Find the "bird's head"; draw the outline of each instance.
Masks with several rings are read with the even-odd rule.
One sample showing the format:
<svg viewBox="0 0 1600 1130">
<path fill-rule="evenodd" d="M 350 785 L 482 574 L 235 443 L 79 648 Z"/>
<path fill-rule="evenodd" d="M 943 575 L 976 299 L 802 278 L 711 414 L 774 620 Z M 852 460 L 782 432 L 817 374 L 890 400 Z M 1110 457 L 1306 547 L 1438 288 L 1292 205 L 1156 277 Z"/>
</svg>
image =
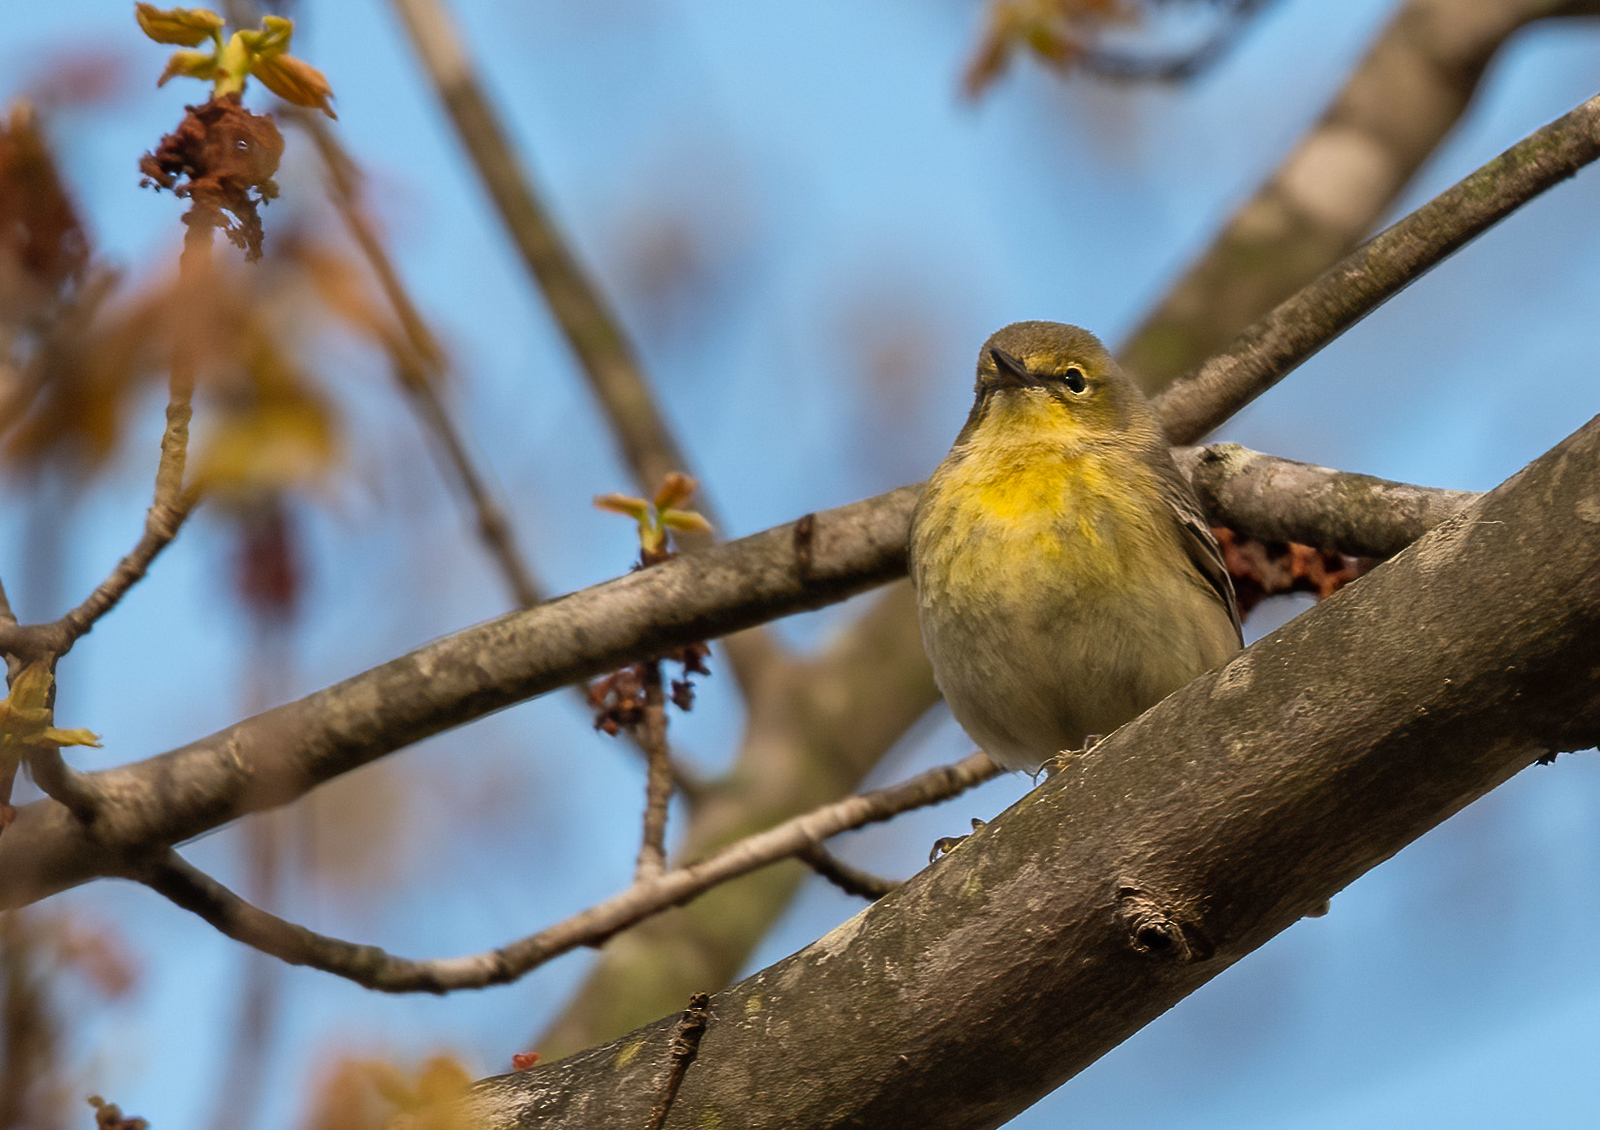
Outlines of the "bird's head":
<svg viewBox="0 0 1600 1130">
<path fill-rule="evenodd" d="M 985 342 L 978 359 L 974 405 L 962 438 L 969 441 L 980 438 L 996 440 L 1057 439 L 1068 442 L 1147 428 L 1154 423 L 1146 401 L 1096 336 L 1082 328 L 1060 323 L 1032 321 L 1012 324 L 996 332 Z"/>
</svg>

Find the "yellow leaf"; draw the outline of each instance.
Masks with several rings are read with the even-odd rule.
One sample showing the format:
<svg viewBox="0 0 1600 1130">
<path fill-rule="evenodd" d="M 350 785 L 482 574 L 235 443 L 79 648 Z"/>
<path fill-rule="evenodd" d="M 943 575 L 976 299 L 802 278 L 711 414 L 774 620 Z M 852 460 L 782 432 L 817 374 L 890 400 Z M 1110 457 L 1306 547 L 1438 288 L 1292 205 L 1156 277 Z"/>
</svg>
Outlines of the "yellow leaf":
<svg viewBox="0 0 1600 1130">
<path fill-rule="evenodd" d="M 598 508 L 628 516 L 644 526 L 648 523 L 650 516 L 650 507 L 646 500 L 614 493 L 610 493 L 594 497 L 593 504 Z"/>
<path fill-rule="evenodd" d="M 263 18 L 260 30 L 244 30 L 238 33 L 243 43 L 260 58 L 281 54 L 286 51 L 290 45 L 293 31 L 293 21 L 281 16 L 269 15 Z"/>
<path fill-rule="evenodd" d="M 172 77 L 179 76 L 191 77 L 208 81 L 213 78 L 217 65 L 216 53 L 186 50 L 181 50 L 173 53 L 157 83 L 158 87 L 164 86 Z"/>
<path fill-rule="evenodd" d="M 136 18 L 146 36 L 159 43 L 195 48 L 218 32 L 225 26 L 223 17 L 209 10 L 183 8 L 159 9 L 150 3 L 136 3 Z"/>
<path fill-rule="evenodd" d="M 669 509 L 659 512 L 659 520 L 662 526 L 676 530 L 709 534 L 713 531 L 713 527 L 704 516 L 695 511 Z"/>
<path fill-rule="evenodd" d="M 286 53 L 255 58 L 250 70 L 272 92 L 285 100 L 297 105 L 321 110 L 331 118 L 337 117 L 330 104 L 331 88 L 325 76 L 318 69 Z"/>
<path fill-rule="evenodd" d="M 51 727 L 44 730 L 44 741 L 60 746 L 77 745 L 100 747 L 102 743 L 98 735 L 84 728 L 78 728 L 63 730 Z"/>
<path fill-rule="evenodd" d="M 0 764 L 13 766 L 27 749 L 46 746 L 79 745 L 99 746 L 100 741 L 97 735 L 85 729 L 59 730 L 53 726 L 53 712 L 48 704 L 55 677 L 47 664 L 35 662 L 22 668 L 11 682 L 10 693 L 0 704 Z"/>
</svg>

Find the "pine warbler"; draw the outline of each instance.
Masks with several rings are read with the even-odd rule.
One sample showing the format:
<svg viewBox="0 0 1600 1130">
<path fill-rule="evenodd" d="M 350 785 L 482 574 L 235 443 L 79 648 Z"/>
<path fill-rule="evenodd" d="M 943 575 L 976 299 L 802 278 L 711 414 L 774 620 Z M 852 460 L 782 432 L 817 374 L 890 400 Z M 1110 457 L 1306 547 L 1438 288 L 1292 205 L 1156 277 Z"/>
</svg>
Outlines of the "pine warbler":
<svg viewBox="0 0 1600 1130">
<path fill-rule="evenodd" d="M 1174 464 L 1149 404 L 1095 336 L 1077 326 L 1024 321 L 995 332 L 979 354 L 975 405 L 953 448 L 933 474 L 913 516 L 909 554 L 922 635 L 940 689 L 966 732 L 1002 766 L 1029 771 L 1124 724 L 1199 674 L 1225 661 L 1242 646 L 1236 602 L 1224 562 L 1191 488 Z"/>
</svg>

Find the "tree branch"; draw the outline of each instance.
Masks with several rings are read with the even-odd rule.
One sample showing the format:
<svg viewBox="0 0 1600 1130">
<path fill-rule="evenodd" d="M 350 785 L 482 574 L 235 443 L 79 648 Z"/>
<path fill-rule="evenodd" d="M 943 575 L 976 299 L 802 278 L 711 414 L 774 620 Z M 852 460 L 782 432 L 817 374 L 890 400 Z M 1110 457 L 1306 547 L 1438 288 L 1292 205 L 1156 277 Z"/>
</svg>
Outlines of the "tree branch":
<svg viewBox="0 0 1600 1130">
<path fill-rule="evenodd" d="M 917 488 L 909 487 L 711 549 L 687 554 L 659 566 L 456 633 L 405 656 L 158 758 L 89 776 L 109 799 L 92 841 L 48 805 L 25 805 L 0 843 L 0 907 L 20 905 L 114 869 L 120 852 L 175 843 L 248 812 L 285 803 L 326 780 L 410 743 L 504 706 L 638 659 L 842 598 L 903 574 L 907 523 Z M 1244 396 L 1348 325 L 1352 303 L 1341 299 L 1336 317 L 1309 317 L 1303 303 L 1284 303 L 1222 360 L 1203 369 L 1194 384 L 1163 399 L 1174 433 L 1192 431 L 1217 415 L 1208 398 Z M 1403 239 L 1378 239 L 1356 254 L 1372 272 L 1340 283 L 1359 290 L 1373 277 L 1423 267 Z M 1563 150 L 1590 146 L 1547 128 L 1533 137 L 1553 138 L 1557 157 L 1532 155 L 1521 145 L 1485 167 L 1492 179 L 1500 169 L 1517 181 L 1520 169 L 1547 170 Z M 1212 517 L 1247 534 L 1254 531 L 1221 512 Z M 1437 230 L 1463 226 L 1459 219 L 1439 215 Z M 1382 287 L 1362 290 L 1367 302 L 1382 300 Z M 1573 113 L 1580 117 L 1595 113 L 1593 101 Z M 1465 206 L 1469 224 L 1481 218 L 1474 207 Z M 1309 320 L 1296 328 L 1283 322 L 1304 316 Z"/>
<path fill-rule="evenodd" d="M 1506 40 L 1531 20 L 1590 12 L 1596 5 L 1555 0 L 1406 0 L 1327 110 L 1257 193 L 1238 210 L 1206 251 L 1139 326 L 1122 352 L 1122 360 L 1152 393 L 1221 349 L 1257 317 L 1299 289 L 1371 231 L 1466 110 L 1489 63 Z"/>
<path fill-rule="evenodd" d="M 796 856 L 817 874 L 848 894 L 870 900 L 882 898 L 899 887 L 901 882 L 886 879 L 847 863 L 820 844 L 808 846 Z"/>
<path fill-rule="evenodd" d="M 669 1045 L 669 1063 L 659 1087 L 659 1093 L 646 1122 L 645 1130 L 661 1130 L 675 1100 L 685 1074 L 696 1058 L 700 1041 L 709 1022 L 709 993 L 697 992 L 679 1018 Z"/>
<path fill-rule="evenodd" d="M 1471 492 L 1428 488 L 1262 455 L 1234 443 L 1213 445 L 1172 449 L 1175 460 L 1189 478 L 1205 511 L 1216 521 L 1261 540 L 1299 543 L 1352 556 L 1387 559 L 1481 496 Z"/>
<path fill-rule="evenodd" d="M 199 501 L 199 492 L 191 487 L 172 499 L 157 497 L 147 513 L 144 530 L 137 544 L 84 601 L 64 615 L 57 623 L 67 647 L 87 633 L 99 619 L 116 606 L 131 588 L 142 579 L 155 559 L 174 539 L 183 523 Z M 162 460 L 167 458 L 164 444 Z"/>
<path fill-rule="evenodd" d="M 517 606 L 528 608 L 544 599 L 541 588 L 518 545 L 505 512 L 470 455 L 465 437 L 440 393 L 446 372 L 444 355 L 372 225 L 362 204 L 358 168 L 319 115 L 295 108 L 292 118 L 313 140 L 326 170 L 330 197 L 358 248 L 367 260 L 397 320 L 405 341 L 386 341 L 396 379 L 420 421 L 438 445 L 473 514 L 480 540 L 498 567 Z"/>
<path fill-rule="evenodd" d="M 1028 795 L 954 853 L 797 954 L 716 995 L 697 1067 L 684 1081 L 669 1126 L 686 1127 L 736 1118 L 743 1128 L 871 1124 L 961 1130 L 1001 1124 L 1423 833 L 1536 760 L 1600 740 L 1600 701 L 1593 682 L 1600 651 L 1600 417 L 1392 561 L 1146 712 Z M 674 1022 L 671 1017 L 538 1071 L 484 1080 L 468 1105 L 474 1126 L 487 1130 L 635 1125 Z"/>
<path fill-rule="evenodd" d="M 474 625 L 313 694 L 248 719 L 179 749 L 142 761 L 86 775 L 107 801 L 91 838 L 60 808 L 42 800 L 22 807 L 0 842 L 0 909 L 25 904 L 102 874 L 116 873 L 125 854 L 181 842 L 243 815 L 289 802 L 317 785 L 432 734 L 561 686 L 742 627 L 831 603 L 904 574 L 906 530 L 919 488 L 905 488 L 673 559 L 535 607 Z M 852 771 L 864 775 L 881 752 L 932 702 L 931 680 L 924 678 L 923 705 L 874 722 L 869 743 L 855 714 L 827 715 L 848 731 L 823 740 L 824 748 L 847 748 Z M 1313 541 L 1340 524 L 1337 491 L 1280 502 L 1307 523 L 1291 539 Z M 840 663 L 826 663 L 810 670 L 832 672 L 830 686 L 865 693 L 869 680 L 863 672 L 839 681 Z M 854 650 L 878 674 L 888 669 L 871 639 L 852 635 L 862 645 Z M 888 603 L 876 637 L 906 618 Z M 1262 455 L 1249 463 L 1256 475 L 1274 463 Z M 1253 533 L 1223 511 L 1214 520 Z M 814 686 L 802 700 L 824 710 Z M 738 794 L 714 789 L 712 796 L 726 801 Z"/>
<path fill-rule="evenodd" d="M 640 848 L 635 873 L 636 882 L 654 878 L 665 872 L 667 859 L 665 842 L 669 806 L 673 788 L 672 760 L 667 743 L 666 701 L 659 661 L 645 664 L 644 713 L 635 735 L 646 756 L 646 802 Z"/>
<path fill-rule="evenodd" d="M 182 332 L 174 345 L 169 382 L 169 394 L 152 498 L 139 542 L 83 602 L 53 623 L 21 628 L 23 646 L 59 659 L 141 580 L 156 557 L 169 545 L 199 500 L 198 489 L 183 485 L 196 376 L 193 344 Z M 194 299 L 203 292 L 204 277 L 208 269 L 214 228 L 208 223 L 186 223 L 185 238 L 179 264 L 179 293 L 192 310 L 203 308 Z"/>
<path fill-rule="evenodd" d="M 619 323 L 564 242 L 507 137 L 506 131 L 474 72 L 459 32 L 441 0 L 392 0 L 417 53 L 528 270 L 543 293 L 555 319 L 578 358 L 593 391 L 602 405 L 640 490 L 651 493 L 670 471 L 693 472 L 664 420 Z"/>
<path fill-rule="evenodd" d="M 322 935 L 255 907 L 169 849 L 125 869 L 124 873 L 206 920 L 226 935 L 287 962 L 317 968 L 379 991 L 440 993 L 506 983 L 575 948 L 599 944 L 623 929 L 701 894 L 740 875 L 788 857 L 829 836 L 951 798 L 1001 772 L 984 754 L 976 753 L 954 764 L 932 769 L 893 786 L 841 800 L 744 839 L 703 860 L 632 884 L 628 889 L 556 925 L 492 951 L 463 957 L 422 961 L 396 957 L 375 946 L 359 945 Z"/>
<path fill-rule="evenodd" d="M 1348 328 L 1456 250 L 1536 196 L 1571 176 L 1600 155 L 1600 99 L 1598 95 L 1520 142 L 1344 258 L 1247 329 L 1231 347 L 1175 383 L 1155 401 L 1171 443 L 1191 443 L 1207 434 Z"/>
<path fill-rule="evenodd" d="M 651 495 L 671 471 L 695 475 L 657 403 L 620 323 L 567 246 L 512 147 L 505 130 L 473 70 L 460 35 L 441 0 L 392 0 L 429 76 L 525 264 L 539 286 L 556 321 L 578 359 L 642 494 Z M 736 683 L 748 694 L 763 670 L 783 654 L 780 645 L 764 632 L 747 632 L 722 641 Z M 725 528 L 702 481 L 697 507 L 718 530 Z M 689 533 L 679 539 L 688 548 L 702 547 L 709 539 Z"/>
</svg>

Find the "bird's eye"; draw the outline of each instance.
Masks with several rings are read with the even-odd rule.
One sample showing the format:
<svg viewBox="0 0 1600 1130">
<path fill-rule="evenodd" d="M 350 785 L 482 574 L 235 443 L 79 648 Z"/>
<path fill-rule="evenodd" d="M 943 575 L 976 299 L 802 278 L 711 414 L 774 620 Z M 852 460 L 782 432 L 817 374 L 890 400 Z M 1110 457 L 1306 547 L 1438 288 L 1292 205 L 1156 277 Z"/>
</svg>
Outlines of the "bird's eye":
<svg viewBox="0 0 1600 1130">
<path fill-rule="evenodd" d="M 1072 393 L 1081 393 L 1085 391 L 1087 384 L 1084 372 L 1079 368 L 1074 366 L 1067 369 L 1061 378 Z"/>
</svg>

